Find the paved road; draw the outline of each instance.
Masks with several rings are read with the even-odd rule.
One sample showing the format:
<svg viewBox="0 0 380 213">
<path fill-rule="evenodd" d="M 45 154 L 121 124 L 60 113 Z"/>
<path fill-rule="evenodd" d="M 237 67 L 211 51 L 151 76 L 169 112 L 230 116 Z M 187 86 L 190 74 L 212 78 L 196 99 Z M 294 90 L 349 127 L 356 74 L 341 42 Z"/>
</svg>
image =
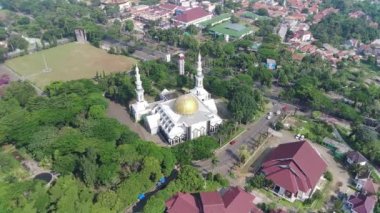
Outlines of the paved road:
<svg viewBox="0 0 380 213">
<path fill-rule="evenodd" d="M 247 131 L 245 132 L 236 139 L 235 138 L 236 143 L 233 145 L 227 145 L 216 152 L 216 156 L 218 160 L 218 164 L 213 168 L 210 158 L 209 160 L 195 162 L 195 166 L 199 168 L 202 173 L 207 173 L 211 171 L 218 173 L 224 176 L 227 175 L 234 165 L 238 163 L 239 157 L 239 149 L 245 144 L 249 149 L 254 146 L 260 134 L 267 132 L 270 124 L 278 119 L 279 116 L 275 115 L 274 114 L 270 120 L 267 119 L 267 113 L 257 121 L 247 126 Z M 280 109 L 283 105 L 278 103 L 277 101 L 273 101 L 274 103 L 268 112 L 275 112 Z"/>
</svg>

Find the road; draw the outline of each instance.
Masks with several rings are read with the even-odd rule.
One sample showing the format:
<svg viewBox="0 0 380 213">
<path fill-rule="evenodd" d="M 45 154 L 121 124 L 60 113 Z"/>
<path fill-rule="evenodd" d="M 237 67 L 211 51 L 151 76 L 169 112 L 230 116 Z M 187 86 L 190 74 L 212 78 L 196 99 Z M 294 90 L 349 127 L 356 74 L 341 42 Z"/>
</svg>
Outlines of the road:
<svg viewBox="0 0 380 213">
<path fill-rule="evenodd" d="M 267 132 L 269 127 L 272 122 L 276 121 L 280 117 L 274 114 L 270 120 L 267 119 L 267 112 L 260 119 L 246 127 L 247 131 L 234 140 L 237 142 L 233 145 L 228 144 L 216 151 L 215 155 L 218 160 L 217 164 L 214 168 L 210 160 L 198 161 L 193 164 L 203 173 L 207 173 L 211 171 L 215 173 L 219 173 L 224 176 L 228 175 L 229 171 L 238 163 L 239 159 L 239 149 L 244 145 L 251 149 L 254 145 L 261 134 Z M 268 112 L 275 112 L 282 108 L 283 104 L 279 103 L 276 101 L 272 100 L 273 103 Z"/>
</svg>

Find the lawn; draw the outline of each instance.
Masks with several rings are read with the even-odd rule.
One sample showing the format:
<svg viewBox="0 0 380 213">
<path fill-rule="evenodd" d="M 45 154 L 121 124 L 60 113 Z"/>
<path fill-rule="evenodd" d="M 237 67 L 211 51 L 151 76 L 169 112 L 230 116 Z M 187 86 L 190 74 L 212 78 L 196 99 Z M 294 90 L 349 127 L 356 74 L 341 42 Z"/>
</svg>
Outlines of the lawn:
<svg viewBox="0 0 380 213">
<path fill-rule="evenodd" d="M 94 47 L 89 44 L 71 43 L 45 50 L 39 52 L 9 60 L 5 64 L 27 80 L 29 80 L 37 86 L 37 87 L 42 88 L 54 81 L 66 81 L 87 78 L 91 78 L 95 77 L 96 73 L 103 73 L 107 74 L 115 72 L 126 71 L 130 70 L 137 61 L 134 59 L 124 56 L 112 55 L 101 49 Z M 45 58 L 48 68 L 48 72 L 44 72 L 45 68 Z"/>
</svg>

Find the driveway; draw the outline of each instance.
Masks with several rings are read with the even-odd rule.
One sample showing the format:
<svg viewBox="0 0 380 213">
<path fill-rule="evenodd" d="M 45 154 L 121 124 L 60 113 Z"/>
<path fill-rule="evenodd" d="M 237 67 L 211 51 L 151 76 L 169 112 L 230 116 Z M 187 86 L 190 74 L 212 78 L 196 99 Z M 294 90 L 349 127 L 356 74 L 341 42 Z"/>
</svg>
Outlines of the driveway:
<svg viewBox="0 0 380 213">
<path fill-rule="evenodd" d="M 255 122 L 246 126 L 246 131 L 234 140 L 237 142 L 233 145 L 228 144 L 216 151 L 215 155 L 218 160 L 218 164 L 214 167 L 212 165 L 211 160 L 198 161 L 194 163 L 194 166 L 198 168 L 204 174 L 210 171 L 214 171 L 215 173 L 219 173 L 224 176 L 228 175 L 235 165 L 239 163 L 239 150 L 243 145 L 247 146 L 248 150 L 252 150 L 256 143 L 260 135 L 267 132 L 270 124 L 275 121 L 280 117 L 275 115 L 274 114 L 270 120 L 266 119 L 267 113 L 265 113 Z M 274 112 L 282 108 L 282 104 L 275 101 L 273 101 L 274 104 L 269 107 L 269 112 Z"/>
</svg>

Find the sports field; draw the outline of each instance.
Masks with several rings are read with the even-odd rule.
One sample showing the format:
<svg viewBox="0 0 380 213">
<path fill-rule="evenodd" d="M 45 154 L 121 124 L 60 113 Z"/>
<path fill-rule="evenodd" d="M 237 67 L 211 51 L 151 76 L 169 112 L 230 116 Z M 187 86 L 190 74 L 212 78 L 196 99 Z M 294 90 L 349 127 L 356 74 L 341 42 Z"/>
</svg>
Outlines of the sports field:
<svg viewBox="0 0 380 213">
<path fill-rule="evenodd" d="M 95 77 L 96 73 L 110 73 L 130 70 L 137 62 L 135 59 L 123 56 L 109 54 L 104 50 L 94 47 L 89 44 L 70 43 L 67 44 L 35 53 L 6 61 L 6 65 L 23 77 L 25 79 L 30 81 L 40 88 L 43 88 L 50 83 L 54 81 L 64 81 Z"/>
</svg>

